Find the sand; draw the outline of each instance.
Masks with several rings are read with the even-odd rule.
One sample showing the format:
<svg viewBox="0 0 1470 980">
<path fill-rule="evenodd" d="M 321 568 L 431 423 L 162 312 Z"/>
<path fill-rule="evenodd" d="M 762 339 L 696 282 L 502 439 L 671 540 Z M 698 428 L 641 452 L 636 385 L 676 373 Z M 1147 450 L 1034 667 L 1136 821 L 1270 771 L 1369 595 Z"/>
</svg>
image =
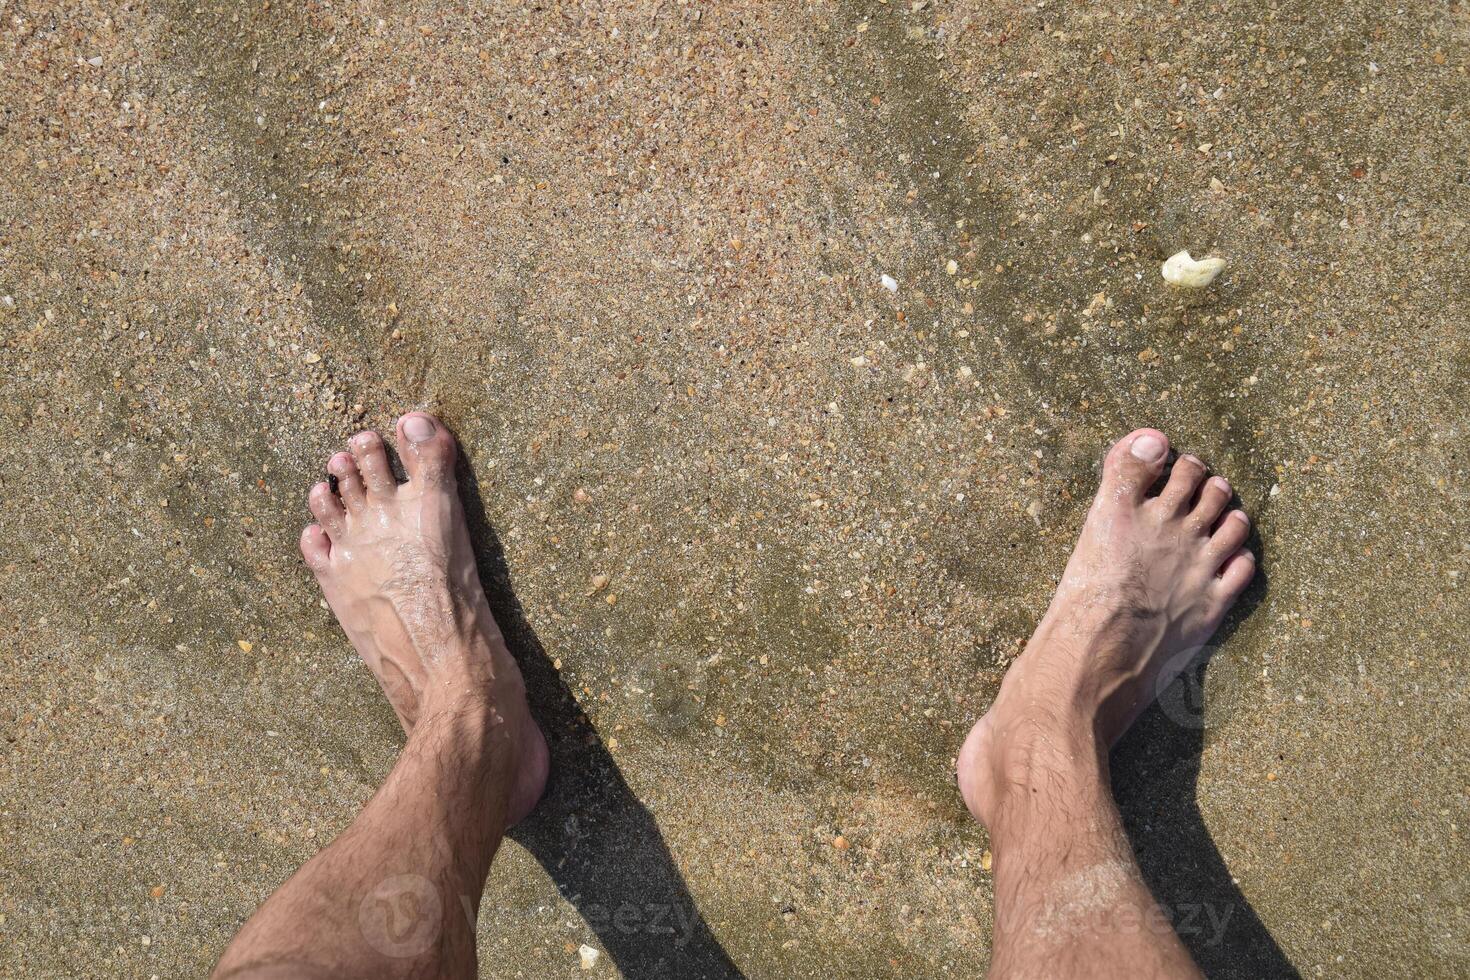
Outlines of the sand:
<svg viewBox="0 0 1470 980">
<path fill-rule="evenodd" d="M 1047 602 L 1113 437 L 1152 424 L 1230 478 L 1254 520 L 1263 574 L 1223 632 L 1202 682 L 1148 715 L 1115 754 L 1115 784 L 1147 878 L 1211 976 L 1450 976 L 1470 971 L 1467 864 L 1466 344 L 1470 52 L 1464 3 L 688 3 L 48 3 L 0 2 L 0 408 L 9 444 L 0 459 L 0 827 L 0 973 L 17 976 L 200 976 L 257 902 L 345 825 L 391 765 L 402 736 L 294 551 L 308 488 L 349 433 L 417 407 L 441 413 L 462 439 L 483 566 L 552 738 L 557 774 L 545 808 L 497 858 L 479 923 L 484 977 L 952 977 L 985 969 L 992 913 L 987 840 L 952 788 L 953 754 Z M 1160 262 L 1182 248 L 1231 262 L 1210 289 L 1185 295 L 1163 282 Z"/>
</svg>

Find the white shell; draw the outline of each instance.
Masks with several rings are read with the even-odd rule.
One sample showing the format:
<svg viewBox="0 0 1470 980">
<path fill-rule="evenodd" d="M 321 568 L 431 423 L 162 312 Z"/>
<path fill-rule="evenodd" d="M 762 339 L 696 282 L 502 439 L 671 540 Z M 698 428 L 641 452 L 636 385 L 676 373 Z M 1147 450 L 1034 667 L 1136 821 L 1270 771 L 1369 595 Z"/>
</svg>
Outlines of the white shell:
<svg viewBox="0 0 1470 980">
<path fill-rule="evenodd" d="M 1198 260 L 1194 260 L 1187 249 L 1173 255 L 1164 262 L 1161 270 L 1163 278 L 1172 285 L 1187 289 L 1201 289 L 1210 285 L 1227 266 L 1226 260 L 1218 257 L 1208 257 Z"/>
<path fill-rule="evenodd" d="M 590 970 L 594 969 L 601 954 L 600 950 L 585 944 L 581 944 L 578 951 L 582 970 Z"/>
<path fill-rule="evenodd" d="M 889 275 L 883 274 L 880 279 L 882 287 L 892 292 L 897 292 L 899 285 L 895 279 Z"/>
</svg>

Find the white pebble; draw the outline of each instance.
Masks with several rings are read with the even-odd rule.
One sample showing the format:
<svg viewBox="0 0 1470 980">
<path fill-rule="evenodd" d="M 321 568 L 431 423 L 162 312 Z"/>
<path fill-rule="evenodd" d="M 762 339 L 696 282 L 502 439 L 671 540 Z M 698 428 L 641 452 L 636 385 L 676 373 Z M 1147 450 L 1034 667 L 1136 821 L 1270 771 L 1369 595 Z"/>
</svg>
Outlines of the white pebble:
<svg viewBox="0 0 1470 980">
<path fill-rule="evenodd" d="M 1173 255 L 1164 262 L 1161 270 L 1163 278 L 1172 285 L 1187 289 L 1201 289 L 1210 285 L 1227 266 L 1226 260 L 1218 257 L 1208 257 L 1198 260 L 1194 260 L 1187 249 Z"/>
<path fill-rule="evenodd" d="M 886 274 L 881 275 L 881 283 L 883 287 L 891 292 L 897 292 L 899 287 L 897 280 Z"/>
<path fill-rule="evenodd" d="M 594 969 L 601 954 L 599 950 L 583 943 L 578 950 L 582 969 L 588 971 Z"/>
</svg>

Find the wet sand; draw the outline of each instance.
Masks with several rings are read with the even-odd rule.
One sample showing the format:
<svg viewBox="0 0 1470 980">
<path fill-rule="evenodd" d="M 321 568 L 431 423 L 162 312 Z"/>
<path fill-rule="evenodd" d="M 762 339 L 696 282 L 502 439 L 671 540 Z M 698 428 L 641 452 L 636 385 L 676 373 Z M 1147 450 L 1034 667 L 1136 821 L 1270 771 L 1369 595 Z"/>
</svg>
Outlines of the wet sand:
<svg viewBox="0 0 1470 980">
<path fill-rule="evenodd" d="M 1470 970 L 1466 828 L 1466 356 L 1469 54 L 1464 4 L 690 3 L 262 3 L 11 3 L 0 7 L 0 405 L 10 444 L 0 460 L 1 973 L 19 976 L 200 976 L 258 901 L 344 826 L 391 765 L 401 739 L 393 716 L 325 609 L 295 550 L 308 488 L 349 433 L 417 407 L 441 413 L 462 439 L 485 572 L 550 731 L 558 773 L 545 812 L 505 847 L 491 875 L 480 923 L 483 976 L 949 977 L 981 973 L 992 924 L 987 842 L 952 788 L 953 755 L 1049 599 L 1112 437 L 1154 424 L 1230 479 L 1254 520 L 1263 574 L 1228 625 L 1199 687 L 1148 715 L 1115 755 L 1116 788 L 1148 878 L 1211 976 L 1451 976 Z M 1160 262 L 1183 247 L 1231 261 L 1208 291 L 1180 294 L 1159 277 Z M 606 952 L 585 974 L 578 946 Z"/>
</svg>

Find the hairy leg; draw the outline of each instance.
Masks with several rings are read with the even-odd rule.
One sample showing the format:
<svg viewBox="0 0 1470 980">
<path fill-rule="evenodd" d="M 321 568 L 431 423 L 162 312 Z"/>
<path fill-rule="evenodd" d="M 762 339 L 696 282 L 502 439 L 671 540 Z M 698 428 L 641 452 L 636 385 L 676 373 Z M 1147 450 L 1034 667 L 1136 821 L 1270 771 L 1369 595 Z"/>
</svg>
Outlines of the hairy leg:
<svg viewBox="0 0 1470 980">
<path fill-rule="evenodd" d="M 245 925 L 222 959 L 215 974 L 221 977 L 469 977 L 476 975 L 474 924 L 486 876 L 502 834 L 516 751 L 505 722 L 483 705 L 465 705 L 422 718 L 389 777 L 350 827 L 280 887 Z"/>
<path fill-rule="evenodd" d="M 410 480 L 397 484 L 378 434 L 361 432 L 327 464 L 337 483 L 315 485 L 308 500 L 317 522 L 303 531 L 301 549 L 345 631 L 382 686 L 409 737 L 390 776 L 349 828 L 276 891 L 249 920 L 215 967 L 220 978 L 475 976 L 474 925 L 486 876 L 503 832 L 527 813 L 540 796 L 547 774 L 547 747 L 527 708 L 522 680 L 490 611 L 479 581 L 454 478 L 455 442 L 441 423 L 420 412 L 399 419 L 397 444 Z"/>
<path fill-rule="evenodd" d="M 1250 524 L 1242 511 L 1227 511 L 1232 489 L 1191 456 L 1181 457 L 1159 496 L 1146 495 L 1163 470 L 1169 444 L 1161 432 L 1143 428 L 1125 437 L 1107 454 L 1103 481 L 1055 598 L 1021 657 L 1007 674 L 995 703 L 969 734 L 958 761 L 959 785 L 970 810 L 990 830 L 995 856 L 996 919 L 991 972 L 995 977 L 1195 977 L 1200 973 L 1144 884 L 1109 789 L 1108 751 L 1141 712 L 1207 641 L 1254 573 L 1254 558 L 1243 548 Z"/>
</svg>

